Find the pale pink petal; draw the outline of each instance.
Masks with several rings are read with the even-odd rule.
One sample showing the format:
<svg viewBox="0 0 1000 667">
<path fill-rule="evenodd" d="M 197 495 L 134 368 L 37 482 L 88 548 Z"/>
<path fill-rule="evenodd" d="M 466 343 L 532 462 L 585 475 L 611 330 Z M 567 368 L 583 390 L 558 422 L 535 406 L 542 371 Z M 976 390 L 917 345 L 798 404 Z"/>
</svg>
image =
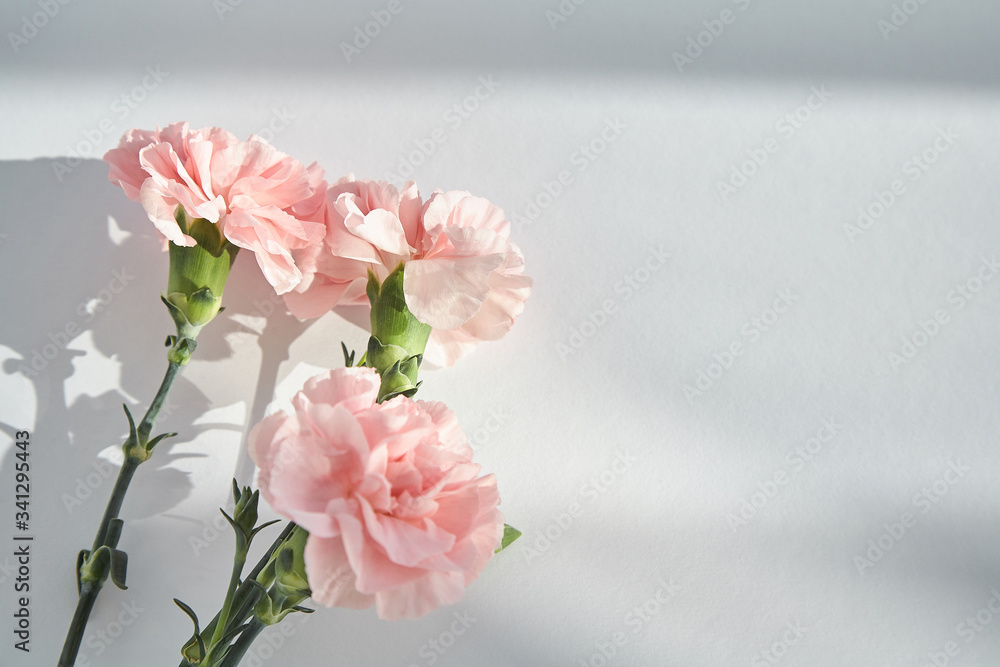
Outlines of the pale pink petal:
<svg viewBox="0 0 1000 667">
<path fill-rule="evenodd" d="M 384 551 L 393 562 L 403 566 L 414 567 L 429 557 L 445 553 L 452 549 L 456 541 L 455 536 L 439 528 L 432 520 L 426 519 L 419 520 L 415 524 L 389 516 L 375 513 L 368 504 L 362 504 L 365 529 L 371 537 Z"/>
<path fill-rule="evenodd" d="M 345 553 L 342 540 L 338 538 L 320 538 L 310 534 L 305 550 L 306 570 L 313 600 L 327 607 L 340 607 L 354 609 L 364 609 L 372 606 L 375 601 L 374 596 L 360 593 L 356 587 L 356 578 Z"/>
<path fill-rule="evenodd" d="M 127 196 L 142 203 L 150 219 L 168 240 L 179 245 L 195 245 L 194 239 L 182 233 L 173 220 L 179 206 L 191 218 L 201 218 L 220 225 L 225 236 L 234 244 L 253 252 L 265 276 L 279 294 L 289 291 L 303 279 L 291 251 L 320 245 L 326 232 L 326 183 L 318 166 L 305 167 L 257 136 L 243 142 L 221 128 L 189 129 L 186 123 L 174 123 L 159 131 L 129 130 L 117 146 L 104 156 L 109 168 L 109 179 L 122 187 Z"/>
<path fill-rule="evenodd" d="M 109 180 L 122 188 L 128 198 L 134 201 L 139 201 L 139 190 L 143 183 L 149 176 L 139 162 L 139 152 L 148 145 L 160 141 L 160 132 L 135 129 L 125 133 L 116 148 L 109 150 L 102 159 L 109 165 Z"/>
<path fill-rule="evenodd" d="M 225 237 L 235 245 L 253 251 L 265 277 L 279 295 L 287 292 L 294 288 L 301 279 L 301 273 L 295 265 L 290 251 L 272 227 L 266 224 L 266 219 L 259 219 L 245 210 L 236 210 L 227 217 L 224 230 Z"/>
<path fill-rule="evenodd" d="M 376 609 L 380 618 L 387 620 L 415 619 L 425 615 L 438 607 L 453 604 L 462 599 L 466 585 L 463 575 L 457 572 L 434 572 L 422 578 L 376 594 Z"/>
<path fill-rule="evenodd" d="M 408 256 L 410 251 L 403 228 L 398 218 L 390 212 L 384 209 L 377 209 L 372 211 L 359 220 L 355 215 L 347 223 L 348 231 L 360 238 L 370 243 L 379 250 L 401 256 Z"/>
<path fill-rule="evenodd" d="M 448 259 L 414 260 L 407 263 L 404 272 L 404 290 L 407 306 L 418 320 L 436 329 L 452 329 L 462 325 L 477 313 L 489 294 L 489 275 L 504 259 L 503 255 L 494 254 Z"/>
<path fill-rule="evenodd" d="M 389 619 L 418 617 L 444 604 L 455 603 L 492 557 L 504 528 L 494 476 L 482 476 L 452 412 L 444 404 L 417 402 L 403 396 L 377 404 L 378 375 L 370 368 L 339 368 L 311 379 L 293 400 L 294 412 L 267 417 L 251 434 L 251 452 L 260 467 L 261 495 L 278 511 L 310 531 L 304 558 L 314 599 L 321 604 L 359 608 L 375 603 L 379 615 Z"/>
</svg>

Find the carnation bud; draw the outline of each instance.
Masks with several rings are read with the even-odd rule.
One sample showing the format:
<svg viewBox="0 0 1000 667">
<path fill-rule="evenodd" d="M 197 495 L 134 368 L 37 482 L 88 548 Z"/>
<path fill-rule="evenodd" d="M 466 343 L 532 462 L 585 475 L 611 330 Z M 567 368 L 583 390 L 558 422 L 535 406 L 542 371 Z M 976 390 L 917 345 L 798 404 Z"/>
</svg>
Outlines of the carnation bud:
<svg viewBox="0 0 1000 667">
<path fill-rule="evenodd" d="M 234 478 L 233 483 L 233 490 L 235 507 L 232 518 L 227 517 L 237 534 L 237 541 L 243 548 L 247 548 L 255 533 L 255 528 L 258 517 L 258 511 L 259 491 L 252 491 L 248 485 L 241 489 Z"/>
</svg>

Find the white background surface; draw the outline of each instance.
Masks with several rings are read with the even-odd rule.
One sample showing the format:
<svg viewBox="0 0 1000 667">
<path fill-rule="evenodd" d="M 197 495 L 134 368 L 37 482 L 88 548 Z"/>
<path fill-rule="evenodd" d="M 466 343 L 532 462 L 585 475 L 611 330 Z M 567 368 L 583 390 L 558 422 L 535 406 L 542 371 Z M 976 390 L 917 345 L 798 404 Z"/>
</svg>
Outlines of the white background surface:
<svg viewBox="0 0 1000 667">
<path fill-rule="evenodd" d="M 893 13 L 891 2 L 758 2 L 584 3 L 553 31 L 540 4 L 411 3 L 349 64 L 339 48 L 386 3 L 245 2 L 220 17 L 210 3 L 68 3 L 18 50 L 0 44 L 0 223 L 2 480 L 0 554 L 10 554 L 13 518 L 11 429 L 32 431 L 32 652 L 12 650 L 12 557 L 0 558 L 0 664 L 54 665 L 75 602 L 73 560 L 90 542 L 112 484 L 108 467 L 125 432 L 121 402 L 141 413 L 161 377 L 169 320 L 159 301 L 167 264 L 143 211 L 108 183 L 100 155 L 126 130 L 184 119 L 246 135 L 274 127 L 273 143 L 306 163 L 318 159 L 330 175 L 386 177 L 439 126 L 445 138 L 414 172 L 422 189 L 468 189 L 523 217 L 564 169 L 573 181 L 536 218 L 514 228 L 537 288 L 508 338 L 484 346 L 453 369 L 427 374 L 421 394 L 454 407 L 486 469 L 498 473 L 506 518 L 526 532 L 520 544 L 494 561 L 461 603 L 415 622 L 385 624 L 371 612 L 328 610 L 284 624 L 295 636 L 261 641 L 250 665 L 557 665 L 602 664 L 598 647 L 620 631 L 626 639 L 608 665 L 924 665 L 954 642 L 947 665 L 995 665 L 1000 659 L 1000 619 L 987 607 L 1000 585 L 998 275 L 967 300 L 955 291 L 1000 253 L 997 7 L 990 2 L 928 2 L 885 40 L 876 24 Z M 271 305 L 267 286 L 248 255 L 240 258 L 226 294 L 227 312 L 204 333 L 161 427 L 182 433 L 139 470 L 124 511 L 130 590 L 104 589 L 78 665 L 173 665 L 191 627 L 169 598 L 180 597 L 209 619 L 222 601 L 233 539 L 210 529 L 234 473 L 246 480 L 245 433 L 269 406 L 281 406 L 313 371 L 342 363 L 338 344 L 364 346 L 363 314 L 347 312 L 302 325 Z M 736 20 L 682 73 L 671 57 L 727 7 Z M 724 199 L 716 186 L 771 137 L 778 148 L 738 192 Z M 844 228 L 898 179 L 903 187 L 886 213 L 852 242 Z M 947 320 L 909 362 L 893 368 L 889 357 L 936 315 Z M 791 136 L 776 124 L 807 102 L 813 85 L 833 93 Z M 461 124 L 444 115 L 491 76 L 500 85 Z M 578 150 L 599 136 L 610 118 L 626 128 L 583 172 Z M 950 128 L 958 137 L 918 179 L 908 163 Z M 12 1 L 0 10 L 3 32 L 18 31 L 39 5 Z M 476 620 L 443 654 L 427 644 L 447 634 L 457 611 Z M 53 339 L 68 343 L 32 378 L 20 370 Z M 807 461 L 794 452 L 819 432 L 826 418 L 838 429 Z M 793 306 L 764 329 L 756 324 L 783 290 L 794 295 Z M 736 341 L 743 351 L 722 373 L 710 365 Z M 887 550 L 870 568 L 857 565 L 880 536 Z M 701 396 L 685 396 L 702 371 L 717 376 Z M 906 513 L 914 519 L 898 539 L 882 535 Z M 730 525 L 745 501 L 760 504 L 744 525 Z M 655 272 L 641 268 L 660 249 L 671 258 Z M 621 474 L 608 472 L 620 452 L 633 460 Z M 168 74 L 143 91 L 147 66 Z M 97 633 L 117 634 L 119 618 L 131 624 L 108 644 Z M 666 603 L 654 602 L 663 581 L 672 587 Z M 83 331 L 66 342 L 59 334 L 70 324 Z"/>
</svg>

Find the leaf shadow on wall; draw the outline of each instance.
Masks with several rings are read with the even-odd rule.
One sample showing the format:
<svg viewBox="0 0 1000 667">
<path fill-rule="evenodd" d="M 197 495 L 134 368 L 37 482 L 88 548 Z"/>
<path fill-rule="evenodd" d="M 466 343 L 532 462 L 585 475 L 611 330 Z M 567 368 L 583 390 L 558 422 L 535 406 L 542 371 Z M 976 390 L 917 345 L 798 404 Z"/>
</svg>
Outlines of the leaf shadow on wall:
<svg viewBox="0 0 1000 667">
<path fill-rule="evenodd" d="M 124 402 L 138 421 L 155 392 L 166 366 L 164 340 L 175 328 L 159 298 L 167 279 L 168 261 L 159 236 L 140 206 L 107 181 L 107 167 L 100 160 L 83 160 L 66 172 L 66 158 L 0 162 L 0 202 L 7 218 L 6 235 L 0 237 L 0 274 L 7 289 L 4 299 L 6 317 L 0 335 L 4 384 L 21 399 L 17 406 L 34 404 L 34 409 L 9 411 L 0 428 L 9 434 L 30 429 L 37 467 L 45 471 L 45 491 L 32 499 L 39 530 L 72 531 L 74 548 L 89 545 L 112 488 L 128 426 L 120 405 Z M 210 397 L 181 373 L 153 433 L 177 430 L 180 436 L 161 442 L 153 458 L 139 469 L 136 480 L 145 490 L 128 495 L 122 513 L 126 521 L 160 514 L 180 504 L 193 490 L 190 474 L 173 466 L 180 459 L 213 455 L 178 453 L 179 446 L 210 430 L 246 431 L 245 425 L 193 423 L 209 409 L 246 400 L 246 387 L 229 387 L 227 382 L 214 383 Z M 258 280 L 230 280 L 226 293 L 226 313 L 203 332 L 192 364 L 227 360 L 258 334 L 267 337 L 257 393 L 261 414 L 275 388 L 276 369 L 287 356 L 287 347 L 309 324 L 292 319 L 260 276 Z M 251 255 L 241 253 L 232 276 L 259 274 Z M 263 328 L 253 332 L 235 321 L 241 316 L 265 316 Z M 7 456 L 0 474 L 7 475 L 13 463 Z M 129 549 L 127 523 L 121 546 Z M 275 306 L 272 312 L 262 312 L 264 302 Z M 239 329 L 245 336 L 229 336 Z"/>
</svg>

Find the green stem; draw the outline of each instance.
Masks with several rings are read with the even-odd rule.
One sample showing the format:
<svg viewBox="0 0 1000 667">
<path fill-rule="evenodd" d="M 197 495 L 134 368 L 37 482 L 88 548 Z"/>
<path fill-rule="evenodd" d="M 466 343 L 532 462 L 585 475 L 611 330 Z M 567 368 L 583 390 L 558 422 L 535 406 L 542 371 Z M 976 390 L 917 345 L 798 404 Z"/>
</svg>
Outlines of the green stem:
<svg viewBox="0 0 1000 667">
<path fill-rule="evenodd" d="M 133 477 L 141 461 L 132 457 L 126 457 L 119 471 L 111 496 L 107 505 L 91 550 L 95 551 L 107 543 L 107 534 L 109 526 L 114 519 L 118 518 L 124 498 Z"/>
<path fill-rule="evenodd" d="M 143 417 L 137 430 L 138 443 L 130 437 L 123 446 L 125 458 L 95 537 L 91 553 L 103 546 L 114 548 L 117 544 L 109 544 L 108 535 L 112 522 L 118 518 L 127 491 L 138 466 L 149 457 L 150 453 L 145 448 L 151 431 L 180 369 L 180 364 L 171 361 L 155 397 Z M 62 667 L 73 667 L 88 620 L 107 575 L 106 571 L 101 579 L 81 585 L 77 608 L 68 630 L 58 665 Z"/>
<path fill-rule="evenodd" d="M 182 364 L 170 360 L 167 370 L 156 395 L 151 403 L 137 429 L 141 445 L 145 445 L 158 417 L 169 392 L 176 378 L 180 371 Z"/>
<path fill-rule="evenodd" d="M 81 589 L 75 613 L 58 662 L 59 667 L 73 667 L 83 638 L 83 634 L 87 621 L 96 601 L 101 585 L 83 585 Z"/>
<path fill-rule="evenodd" d="M 256 579 L 266 566 L 275 550 L 283 543 L 296 527 L 295 523 L 289 522 L 248 575 L 243 580 L 234 594 L 233 607 L 228 621 L 222 625 L 229 625 L 223 632 L 228 631 L 247 620 L 252 614 L 254 600 L 251 595 L 253 586 L 250 582 Z M 221 616 L 221 610 L 204 629 L 201 634 L 203 640 L 207 641 L 208 637 L 214 637 L 220 624 Z M 189 663 L 182 660 L 178 667 L 189 667 Z"/>
<path fill-rule="evenodd" d="M 240 583 L 240 578 L 247 557 L 246 549 L 237 548 L 231 577 L 222 609 L 220 610 L 217 624 L 209 646 L 208 655 L 205 660 L 211 665 L 211 658 L 215 650 L 225 633 L 236 591 Z"/>
<path fill-rule="evenodd" d="M 247 628 L 242 632 L 219 667 L 237 667 L 252 644 L 260 634 L 267 626 L 254 616 Z"/>
</svg>

